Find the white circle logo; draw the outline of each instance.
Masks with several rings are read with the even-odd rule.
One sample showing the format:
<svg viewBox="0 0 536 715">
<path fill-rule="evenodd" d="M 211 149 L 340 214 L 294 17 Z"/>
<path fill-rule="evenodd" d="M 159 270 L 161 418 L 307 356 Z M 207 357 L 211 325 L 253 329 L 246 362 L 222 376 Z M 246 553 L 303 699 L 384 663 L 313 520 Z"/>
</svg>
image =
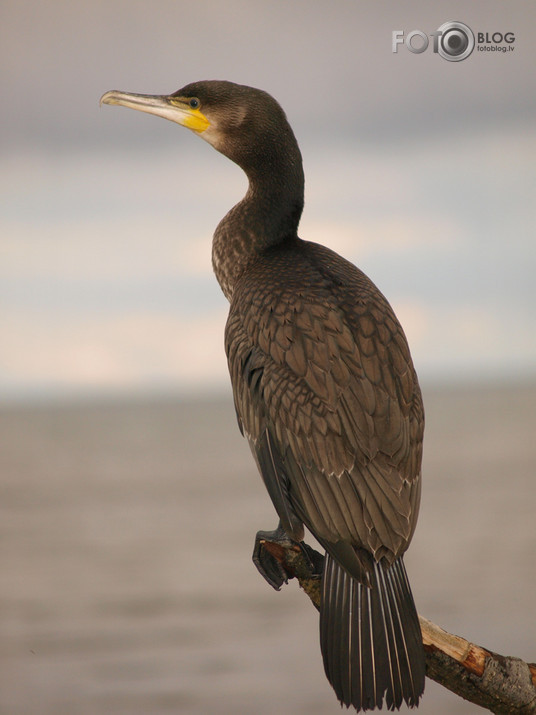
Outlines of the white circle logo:
<svg viewBox="0 0 536 715">
<path fill-rule="evenodd" d="M 439 41 L 437 49 L 438 53 L 445 59 L 451 61 L 461 61 L 468 57 L 474 49 L 475 43 L 474 35 L 471 29 L 463 23 L 459 22 L 448 21 L 438 28 Z"/>
</svg>

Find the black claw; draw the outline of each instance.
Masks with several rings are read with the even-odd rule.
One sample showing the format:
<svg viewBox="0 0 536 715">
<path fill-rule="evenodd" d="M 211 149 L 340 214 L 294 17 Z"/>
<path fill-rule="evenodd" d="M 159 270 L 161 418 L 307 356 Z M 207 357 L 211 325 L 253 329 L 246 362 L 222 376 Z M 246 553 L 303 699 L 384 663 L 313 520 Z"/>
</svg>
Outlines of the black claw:
<svg viewBox="0 0 536 715">
<path fill-rule="evenodd" d="M 258 571 L 269 584 L 276 590 L 280 590 L 281 586 L 294 576 L 287 572 L 281 563 L 264 547 L 264 543 L 268 542 L 279 545 L 283 548 L 289 548 L 295 545 L 295 542 L 290 539 L 280 525 L 275 531 L 260 531 L 256 533 L 255 544 L 252 559 Z"/>
</svg>

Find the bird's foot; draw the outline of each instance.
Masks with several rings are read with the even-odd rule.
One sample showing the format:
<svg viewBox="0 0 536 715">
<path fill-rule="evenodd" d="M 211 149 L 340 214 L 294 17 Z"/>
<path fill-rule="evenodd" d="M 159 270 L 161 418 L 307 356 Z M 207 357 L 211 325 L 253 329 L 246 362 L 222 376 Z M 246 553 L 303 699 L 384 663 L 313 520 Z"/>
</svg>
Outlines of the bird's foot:
<svg viewBox="0 0 536 715">
<path fill-rule="evenodd" d="M 281 586 L 295 575 L 285 568 L 285 554 L 288 549 L 296 550 L 300 550 L 300 545 L 289 537 L 280 525 L 276 530 L 270 531 L 258 531 L 255 538 L 255 544 L 252 558 L 255 565 L 259 572 L 268 583 L 276 590 L 280 590 Z"/>
<path fill-rule="evenodd" d="M 253 555 L 253 561 L 256 567 L 266 581 L 276 590 L 280 590 L 281 586 L 296 576 L 300 579 L 317 579 L 321 577 L 324 557 L 309 546 L 304 541 L 298 542 L 290 538 L 280 525 L 275 531 L 257 531 Z"/>
</svg>

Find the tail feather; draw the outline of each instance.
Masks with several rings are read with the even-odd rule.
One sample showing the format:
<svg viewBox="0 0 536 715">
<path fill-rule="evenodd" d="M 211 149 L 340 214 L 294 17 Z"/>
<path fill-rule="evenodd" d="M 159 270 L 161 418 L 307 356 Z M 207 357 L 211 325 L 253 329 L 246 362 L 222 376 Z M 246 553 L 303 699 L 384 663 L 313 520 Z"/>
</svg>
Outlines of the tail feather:
<svg viewBox="0 0 536 715">
<path fill-rule="evenodd" d="M 420 626 L 403 562 L 400 557 L 389 569 L 375 562 L 371 576 L 371 587 L 364 585 L 353 578 L 327 553 L 324 568 L 320 622 L 321 647 L 326 674 L 341 703 L 347 706 L 353 705 L 357 710 L 380 708 L 384 700 L 389 710 L 400 708 L 404 700 L 409 707 L 416 706 L 424 689 L 425 668 Z"/>
</svg>

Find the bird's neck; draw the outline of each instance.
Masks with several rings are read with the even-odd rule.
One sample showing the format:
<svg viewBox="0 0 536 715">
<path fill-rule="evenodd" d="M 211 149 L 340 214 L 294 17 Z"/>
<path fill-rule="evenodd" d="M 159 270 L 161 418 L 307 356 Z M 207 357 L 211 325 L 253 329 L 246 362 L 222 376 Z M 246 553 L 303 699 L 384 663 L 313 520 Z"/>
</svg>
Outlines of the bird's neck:
<svg viewBox="0 0 536 715">
<path fill-rule="evenodd" d="M 245 196 L 224 218 L 218 226 L 214 235 L 212 249 L 212 261 L 215 274 L 222 289 L 228 300 L 232 299 L 235 284 L 251 262 L 269 248 L 296 237 L 304 200 L 304 181 L 301 157 L 297 149 L 297 155 L 284 157 L 285 161 L 281 166 L 281 155 L 269 164 L 265 163 L 251 170 L 246 169 L 249 181 L 248 191 Z"/>
</svg>

